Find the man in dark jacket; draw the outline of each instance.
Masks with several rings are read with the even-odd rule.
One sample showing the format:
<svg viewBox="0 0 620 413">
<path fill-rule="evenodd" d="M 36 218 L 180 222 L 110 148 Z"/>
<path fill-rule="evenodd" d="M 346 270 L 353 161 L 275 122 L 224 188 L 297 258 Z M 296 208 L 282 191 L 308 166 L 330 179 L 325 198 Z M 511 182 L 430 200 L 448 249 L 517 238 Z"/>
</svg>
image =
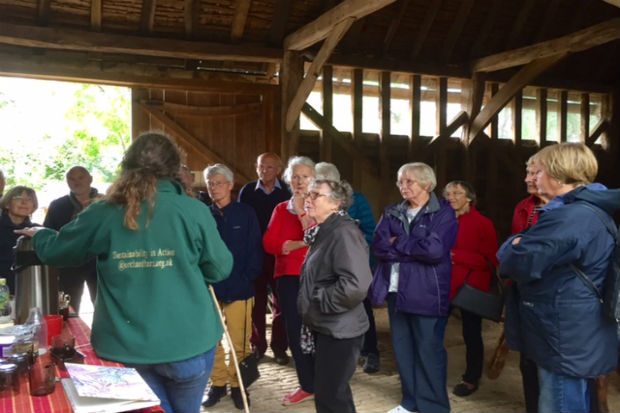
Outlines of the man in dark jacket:
<svg viewBox="0 0 620 413">
<path fill-rule="evenodd" d="M 255 283 L 255 302 L 252 316 L 253 324 L 251 343 L 257 355 L 261 358 L 267 349 L 265 318 L 269 294 L 271 290 L 271 305 L 272 323 L 271 346 L 277 364 L 285 365 L 290 360 L 286 352 L 288 344 L 285 328 L 276 293 L 274 275 L 274 257 L 264 252 L 263 259 L 263 268 Z M 267 152 L 258 156 L 256 164 L 256 171 L 259 179 L 248 183 L 240 190 L 238 200 L 243 203 L 250 205 L 256 212 L 262 234 L 264 234 L 276 205 L 289 199 L 291 195 L 285 183 L 278 178 L 282 170 L 282 163 L 278 154 Z"/>
<path fill-rule="evenodd" d="M 233 268 L 229 278 L 213 285 L 219 303 L 221 307 L 238 361 L 250 354 L 251 316 L 253 306 L 254 282 L 259 275 L 262 267 L 262 237 L 254 210 L 249 206 L 239 202 L 233 202 L 231 196 L 233 185 L 233 172 L 224 164 L 215 164 L 205 169 L 205 180 L 212 203 L 210 207 L 221 237 L 233 256 Z M 226 354 L 220 341 L 217 347 L 211 379 L 212 385 L 203 406 L 210 407 L 216 404 L 226 393 L 226 383 L 231 385 L 231 396 L 236 407 L 240 409 L 244 407 L 233 358 L 229 358 L 228 367 L 225 363 Z"/>
<path fill-rule="evenodd" d="M 49 206 L 43 225 L 57 231 L 72 220 L 85 208 L 100 197 L 96 189 L 92 187 L 92 177 L 87 169 L 82 166 L 74 166 L 66 173 L 66 179 L 70 190 L 69 194 L 55 200 Z M 85 264 L 78 266 L 57 268 L 59 276 L 59 289 L 70 295 L 72 305 L 76 313 L 79 312 L 84 285 L 86 281 L 93 304 L 96 298 L 97 284 L 96 259 L 93 259 Z"/>
</svg>

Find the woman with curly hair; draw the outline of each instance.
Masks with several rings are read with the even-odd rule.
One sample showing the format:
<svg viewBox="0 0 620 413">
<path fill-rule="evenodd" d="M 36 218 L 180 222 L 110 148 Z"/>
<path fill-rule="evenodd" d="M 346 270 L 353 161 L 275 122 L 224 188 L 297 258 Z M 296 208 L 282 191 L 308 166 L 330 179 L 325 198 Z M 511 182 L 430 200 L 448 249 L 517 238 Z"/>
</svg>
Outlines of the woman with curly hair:
<svg viewBox="0 0 620 413">
<path fill-rule="evenodd" d="M 58 232 L 50 229 L 27 229 L 20 232 L 32 236 L 35 251 L 46 265 L 78 265 L 96 256 L 99 281 L 93 323 L 92 344 L 99 357 L 120 362 L 135 367 L 160 399 L 166 413 L 198 413 L 213 363 L 215 346 L 223 334 L 207 286 L 227 278 L 232 268 L 232 257 L 219 235 L 212 215 L 204 204 L 187 196 L 178 179 L 180 159 L 177 147 L 167 136 L 157 133 L 146 133 L 137 138 L 129 148 L 122 161 L 120 176 L 111 187 L 103 201 L 92 204 Z"/>
</svg>

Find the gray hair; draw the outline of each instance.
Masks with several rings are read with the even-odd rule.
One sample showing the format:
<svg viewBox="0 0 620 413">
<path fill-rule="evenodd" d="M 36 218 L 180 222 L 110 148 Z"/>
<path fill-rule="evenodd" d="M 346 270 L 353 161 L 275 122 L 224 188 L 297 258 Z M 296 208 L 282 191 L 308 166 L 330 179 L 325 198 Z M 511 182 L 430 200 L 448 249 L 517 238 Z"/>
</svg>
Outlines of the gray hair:
<svg viewBox="0 0 620 413">
<path fill-rule="evenodd" d="M 340 181 L 340 174 L 337 168 L 333 163 L 323 162 L 318 162 L 315 167 L 315 174 L 317 180 L 325 180 Z"/>
<path fill-rule="evenodd" d="M 353 190 L 351 186 L 348 182 L 344 181 L 336 181 L 329 179 L 318 179 L 311 183 L 310 188 L 315 188 L 320 185 L 323 184 L 327 185 L 330 189 L 329 198 L 333 201 L 338 204 L 338 209 L 345 211 L 349 209 L 353 202 Z"/>
<path fill-rule="evenodd" d="M 224 176 L 227 181 L 234 184 L 234 175 L 231 169 L 225 165 L 220 163 L 216 163 L 218 164 L 211 165 L 205 168 L 203 172 L 204 178 L 206 182 L 210 177 L 218 174 Z"/>
<path fill-rule="evenodd" d="M 283 174 L 283 178 L 286 183 L 290 185 L 293 173 L 293 169 L 297 166 L 302 165 L 306 166 L 312 169 L 314 175 L 315 167 L 315 163 L 309 157 L 303 156 L 295 156 L 290 158 L 289 158 L 286 169 Z"/>
<path fill-rule="evenodd" d="M 413 176 L 415 181 L 417 181 L 419 185 L 426 189 L 429 193 L 433 191 L 437 184 L 436 177 L 434 171 L 430 166 L 425 163 L 419 162 L 415 162 L 402 165 L 399 169 L 397 173 L 397 179 L 400 179 L 405 172 L 410 172 Z"/>
<path fill-rule="evenodd" d="M 3 211 L 7 211 L 12 200 L 17 197 L 23 194 L 33 199 L 33 211 L 38 209 L 38 200 L 35 191 L 31 188 L 24 186 L 15 186 L 5 193 L 3 197 L 0 198 L 0 209 Z"/>
</svg>

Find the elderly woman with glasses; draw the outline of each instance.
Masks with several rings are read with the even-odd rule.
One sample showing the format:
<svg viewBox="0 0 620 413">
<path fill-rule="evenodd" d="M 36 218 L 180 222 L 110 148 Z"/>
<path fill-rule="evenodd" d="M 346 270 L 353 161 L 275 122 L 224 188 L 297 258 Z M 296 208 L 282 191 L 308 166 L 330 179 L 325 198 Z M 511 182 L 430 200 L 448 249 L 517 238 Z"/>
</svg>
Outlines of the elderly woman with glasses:
<svg viewBox="0 0 620 413">
<path fill-rule="evenodd" d="M 370 294 L 373 305 L 381 305 L 387 301 L 393 346 L 401 381 L 402 398 L 400 404 L 389 413 L 404 413 L 417 411 L 442 413 L 451 411 L 446 388 L 447 356 L 443 340 L 448 317 L 451 268 L 450 253 L 457 235 L 457 223 L 454 211 L 446 200 L 441 200 L 432 192 L 436 185 L 436 177 L 431 167 L 423 163 L 408 163 L 400 167 L 397 176 L 397 185 L 404 200 L 400 203 L 386 208 L 376 229 L 373 248 L 377 263 Z"/>
<path fill-rule="evenodd" d="M 297 298 L 299 290 L 299 275 L 308 248 L 304 240 L 304 231 L 315 222 L 304 210 L 304 198 L 310 183 L 315 178 L 315 163 L 309 158 L 302 156 L 296 156 L 289 159 L 287 167 L 283 175 L 284 180 L 290 187 L 293 195 L 290 200 L 281 202 L 274 209 L 266 231 L 263 237 L 263 247 L 266 252 L 275 256 L 274 277 L 276 281 L 276 292 L 285 325 L 291 351 L 295 362 L 295 366 L 299 383 L 299 388 L 285 396 L 282 401 L 282 405 L 291 405 L 312 399 L 314 391 L 314 377 L 313 360 L 311 355 L 302 353 L 300 345 L 301 319 L 297 310 Z"/>
<path fill-rule="evenodd" d="M 620 190 L 609 190 L 601 184 L 593 183 L 598 171 L 597 161 L 592 151 L 584 144 L 560 143 L 543 148 L 536 154 L 537 170 L 535 183 L 539 194 L 550 200 L 542 209 L 537 223 L 526 230 L 510 237 L 500 248 L 498 255 L 501 273 L 517 283 L 519 295 L 516 310 L 520 320 L 521 352 L 537 365 L 540 391 L 538 405 L 538 412 L 590 412 L 588 380 L 609 373 L 616 368 L 618 347 L 617 322 L 606 319 L 598 296 L 603 289 L 616 245 L 616 227 L 612 217 L 620 207 Z"/>
<path fill-rule="evenodd" d="M 298 304 L 299 312 L 310 333 L 302 336 L 303 349 L 310 354 L 314 347 L 314 383 L 316 412 L 352 413 L 356 411 L 349 382 L 355 370 L 364 336 L 369 324 L 363 303 L 372 277 L 368 261 L 368 246 L 357 224 L 346 212 L 352 201 L 352 188 L 345 182 L 326 180 L 317 180 L 311 186 L 304 205 L 307 213 L 318 225 L 307 231 L 306 240 L 310 247 L 302 271 Z"/>
<path fill-rule="evenodd" d="M 456 293 L 465 283 L 483 291 L 489 291 L 492 274 L 497 263 L 495 256 L 498 247 L 496 232 L 492 221 L 478 212 L 475 206 L 476 194 L 472 185 L 465 181 L 452 181 L 445 186 L 443 194 L 455 211 L 458 221 L 458 231 L 456 241 L 451 252 L 452 262 L 452 271 L 450 299 L 454 297 Z M 464 339 L 466 351 L 466 368 L 461 382 L 454 387 L 453 394 L 462 397 L 468 396 L 476 391 L 482 374 L 484 358 L 484 346 L 482 338 L 482 320 L 480 316 L 471 312 L 461 309 L 462 333 Z"/>
<path fill-rule="evenodd" d="M 14 258 L 13 248 L 19 236 L 13 231 L 37 225 L 32 223 L 30 219 L 32 214 L 38 207 L 38 203 L 36 194 L 34 190 L 28 187 L 22 186 L 16 186 L 8 191 L 0 201 L 0 205 L 2 212 L 0 216 L 0 276 L 6 278 L 11 294 L 15 294 L 15 276 L 11 268 L 13 264 Z"/>
</svg>

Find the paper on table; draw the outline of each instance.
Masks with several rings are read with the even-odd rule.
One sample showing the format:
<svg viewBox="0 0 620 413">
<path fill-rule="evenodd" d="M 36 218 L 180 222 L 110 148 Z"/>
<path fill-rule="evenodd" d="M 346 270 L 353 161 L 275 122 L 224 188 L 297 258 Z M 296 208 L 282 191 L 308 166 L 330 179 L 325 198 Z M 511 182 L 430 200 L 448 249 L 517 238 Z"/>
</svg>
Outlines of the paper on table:
<svg viewBox="0 0 620 413">
<path fill-rule="evenodd" d="M 97 366 L 69 363 L 64 363 L 71 377 L 72 378 L 62 380 L 63 387 L 75 413 L 92 413 L 101 412 L 112 413 L 144 408 L 159 405 L 161 402 L 134 368 Z"/>
</svg>

